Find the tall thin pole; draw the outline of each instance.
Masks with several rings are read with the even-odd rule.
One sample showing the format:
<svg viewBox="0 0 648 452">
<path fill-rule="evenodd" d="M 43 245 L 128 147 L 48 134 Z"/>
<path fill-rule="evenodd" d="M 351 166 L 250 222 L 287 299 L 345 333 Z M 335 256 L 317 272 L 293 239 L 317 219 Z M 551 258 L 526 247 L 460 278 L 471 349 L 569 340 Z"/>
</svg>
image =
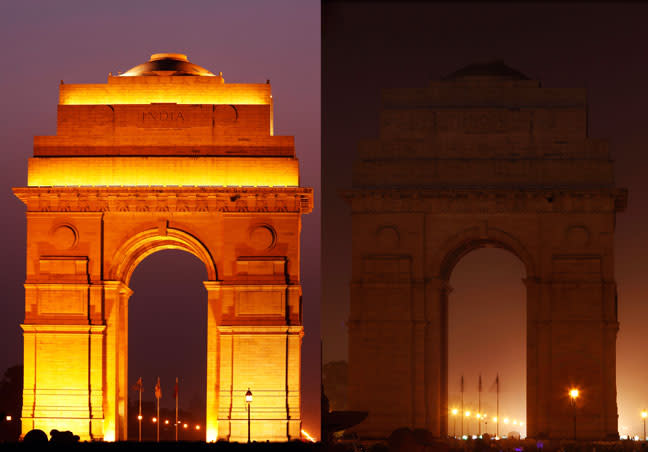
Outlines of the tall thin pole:
<svg viewBox="0 0 648 452">
<path fill-rule="evenodd" d="M 247 405 L 248 423 L 248 443 L 252 442 L 251 441 L 251 421 L 250 408 L 250 404 L 248 401 Z"/>
<path fill-rule="evenodd" d="M 573 411 L 573 436 L 574 442 L 576 439 L 576 399 L 577 398 L 573 397 L 571 399 Z"/>
<path fill-rule="evenodd" d="M 138 391 L 139 393 L 139 411 L 138 416 L 139 432 L 138 437 L 140 443 L 142 440 L 142 388 L 143 390 L 142 385 L 141 377 L 140 376 L 139 383 Z"/>
<path fill-rule="evenodd" d="M 179 392 L 178 381 L 178 377 L 176 377 L 175 390 L 175 440 L 177 443 L 178 439 L 178 408 Z"/>
<path fill-rule="evenodd" d="M 496 415 L 497 419 L 496 426 L 496 437 L 499 437 L 499 423 L 500 419 L 499 414 L 499 397 L 500 391 L 499 374 L 497 374 L 496 377 Z"/>
<path fill-rule="evenodd" d="M 465 417 L 464 410 L 464 378 L 462 374 L 460 382 L 461 398 L 461 411 L 460 415 L 461 419 L 461 436 L 463 439 L 464 431 L 464 415 Z"/>
<path fill-rule="evenodd" d="M 481 404 L 482 382 L 481 372 L 479 375 L 478 388 L 478 435 L 481 436 L 481 421 L 482 417 Z"/>
<path fill-rule="evenodd" d="M 156 441 L 159 442 L 159 428 L 160 424 L 159 407 L 161 395 L 160 379 L 158 376 L 157 381 L 155 388 L 156 406 L 157 415 L 156 416 Z"/>
</svg>

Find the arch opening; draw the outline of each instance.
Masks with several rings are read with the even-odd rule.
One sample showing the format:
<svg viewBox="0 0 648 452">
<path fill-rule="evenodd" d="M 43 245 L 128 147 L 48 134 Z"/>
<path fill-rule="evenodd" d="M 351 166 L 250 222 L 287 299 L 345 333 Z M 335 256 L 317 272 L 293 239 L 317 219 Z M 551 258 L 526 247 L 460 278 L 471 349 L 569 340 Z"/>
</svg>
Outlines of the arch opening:
<svg viewBox="0 0 648 452">
<path fill-rule="evenodd" d="M 447 318 L 447 368 L 448 434 L 452 436 L 488 434 L 502 436 L 514 432 L 526 437 L 527 419 L 527 295 L 524 281 L 529 272 L 529 264 L 511 244 L 487 239 L 475 239 L 463 243 L 447 255 L 442 273 L 448 285 L 446 300 Z M 496 391 L 499 383 L 499 397 Z"/>
<path fill-rule="evenodd" d="M 132 388 L 140 376 L 143 380 L 142 405 L 142 440 L 155 441 L 158 421 L 161 441 L 173 441 L 175 437 L 175 378 L 178 377 L 179 440 L 205 440 L 207 349 L 207 295 L 203 283 L 207 278 L 207 268 L 199 258 L 183 249 L 159 246 L 146 251 L 146 256 L 137 259 L 137 265 L 129 274 L 131 294 L 128 311 L 128 380 L 130 384 L 128 414 L 128 439 L 138 440 L 139 393 Z M 154 389 L 157 377 L 160 377 L 162 394 L 159 418 L 156 409 Z"/>
</svg>

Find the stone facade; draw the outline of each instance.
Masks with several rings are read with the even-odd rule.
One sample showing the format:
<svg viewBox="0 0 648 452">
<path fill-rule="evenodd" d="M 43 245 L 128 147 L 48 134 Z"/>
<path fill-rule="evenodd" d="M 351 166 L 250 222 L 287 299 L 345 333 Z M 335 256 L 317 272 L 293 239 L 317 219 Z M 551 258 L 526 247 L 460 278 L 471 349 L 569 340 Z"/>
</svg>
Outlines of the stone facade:
<svg viewBox="0 0 648 452">
<path fill-rule="evenodd" d="M 25 285 L 23 435 L 32 428 L 70 430 L 85 440 L 123 440 L 127 439 L 128 395 L 128 320 L 129 280 L 136 266 L 147 256 L 162 249 L 180 249 L 196 255 L 207 267 L 207 294 L 207 440 L 247 441 L 246 390 L 253 390 L 252 440 L 284 441 L 301 437 L 301 341 L 303 337 L 299 253 L 301 216 L 312 210 L 312 188 L 299 188 L 299 173 L 293 138 L 272 135 L 272 98 L 270 84 L 226 84 L 223 78 L 201 68 L 198 74 L 180 72 L 194 70 L 182 55 L 155 55 L 150 64 L 162 64 L 162 70 L 144 73 L 132 70 L 120 76 L 109 76 L 107 85 L 60 85 L 57 136 L 34 137 L 34 157 L 29 160 L 28 185 L 13 191 L 27 206 L 27 273 Z"/>
<path fill-rule="evenodd" d="M 605 141 L 588 137 L 586 92 L 581 89 L 549 89 L 502 65 L 487 66 L 472 66 L 421 89 L 391 89 L 383 94 L 379 138 L 361 143 L 353 175 L 353 189 L 344 194 L 352 209 L 352 273 L 349 327 L 349 409 L 370 411 L 367 420 L 354 429 L 363 437 L 385 437 L 398 427 L 423 428 L 442 438 L 448 434 L 448 320 L 449 278 L 455 264 L 467 253 L 479 247 L 496 246 L 512 251 L 526 266 L 527 310 L 527 436 L 537 438 L 572 438 L 572 411 L 567 391 L 574 386 L 581 391 L 576 410 L 578 439 L 618 439 L 616 394 L 615 345 L 618 328 L 613 239 L 616 213 L 625 209 L 627 192 L 614 186 L 613 167 Z"/>
</svg>

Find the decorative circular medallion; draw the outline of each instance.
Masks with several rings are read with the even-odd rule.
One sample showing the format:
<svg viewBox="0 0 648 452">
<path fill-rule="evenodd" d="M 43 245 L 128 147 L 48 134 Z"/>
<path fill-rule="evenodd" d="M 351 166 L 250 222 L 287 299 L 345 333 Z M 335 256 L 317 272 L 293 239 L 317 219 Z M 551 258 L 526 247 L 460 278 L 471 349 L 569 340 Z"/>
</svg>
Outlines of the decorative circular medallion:
<svg viewBox="0 0 648 452">
<path fill-rule="evenodd" d="M 72 248 L 76 244 L 77 238 L 77 233 L 74 228 L 68 225 L 61 225 L 54 230 L 52 234 L 52 240 L 53 244 L 57 249 L 62 250 L 66 250 Z"/>
<path fill-rule="evenodd" d="M 249 236 L 250 240 L 250 245 L 254 248 L 259 250 L 263 250 L 271 248 L 275 242 L 275 232 L 271 227 L 266 225 L 257 226 L 252 229 Z"/>
<path fill-rule="evenodd" d="M 378 243 L 381 249 L 388 250 L 394 250 L 398 248 L 400 244 L 400 236 L 397 229 L 392 226 L 383 226 L 377 229 L 377 233 Z"/>
</svg>

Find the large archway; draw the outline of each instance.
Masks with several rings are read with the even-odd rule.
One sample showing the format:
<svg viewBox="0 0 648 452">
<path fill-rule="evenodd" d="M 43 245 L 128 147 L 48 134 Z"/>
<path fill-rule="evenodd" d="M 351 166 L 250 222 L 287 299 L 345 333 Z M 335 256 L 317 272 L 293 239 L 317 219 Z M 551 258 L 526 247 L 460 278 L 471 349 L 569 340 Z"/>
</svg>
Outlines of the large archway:
<svg viewBox="0 0 648 452">
<path fill-rule="evenodd" d="M 616 394 L 615 345 L 618 328 L 613 254 L 615 214 L 625 208 L 627 192 L 615 186 L 612 165 L 605 142 L 587 136 L 587 103 L 584 91 L 569 89 L 548 89 L 500 62 L 468 66 L 422 88 L 391 89 L 384 92 L 379 137 L 362 143 L 353 176 L 353 189 L 345 193 L 352 213 L 352 270 L 349 325 L 349 408 L 369 412 L 368 418 L 355 429 L 365 437 L 386 438 L 397 427 L 422 428 L 441 438 L 448 436 L 447 358 L 449 277 L 457 261 L 472 249 L 494 245 L 516 254 L 526 267 L 527 345 L 527 433 L 534 438 L 618 439 Z M 575 408 L 570 407 L 569 388 L 581 390 Z M 572 430 L 573 418 L 578 417 L 578 430 Z"/>
<path fill-rule="evenodd" d="M 299 167 L 292 136 L 274 136 L 271 84 L 228 84 L 224 78 L 188 61 L 187 55 L 162 53 L 120 75 L 109 75 L 107 84 L 60 84 L 57 135 L 34 139 L 34 157 L 29 159 L 27 187 L 15 188 L 14 192 L 27 206 L 27 262 L 24 334 L 25 366 L 22 423 L 23 434 L 34 428 L 70 430 L 85 440 L 125 440 L 128 436 L 128 328 L 129 280 L 138 263 L 157 250 L 176 249 L 191 253 L 203 262 L 207 275 L 207 361 L 206 440 L 247 441 L 249 425 L 252 440 L 285 441 L 301 437 L 301 338 L 303 334 L 301 303 L 300 254 L 301 215 L 312 211 L 312 189 L 299 187 Z M 254 393 L 254 402 L 246 406 L 247 388 Z"/>
<path fill-rule="evenodd" d="M 161 380 L 162 397 L 160 401 L 159 428 L 161 441 L 173 441 L 175 437 L 175 408 L 178 401 L 178 439 L 192 441 L 205 440 L 207 335 L 207 294 L 203 283 L 207 278 L 205 265 L 192 254 L 178 250 L 162 250 L 149 255 L 135 268 L 128 286 L 133 292 L 129 300 L 128 325 L 128 380 L 130 384 L 128 418 L 128 440 L 139 440 L 139 393 L 136 382 L 142 377 L 142 441 L 155 441 L 157 422 L 153 422 L 153 417 L 157 417 L 154 392 L 157 377 Z M 178 398 L 175 397 L 175 383 L 178 378 Z"/>
<path fill-rule="evenodd" d="M 452 270 L 449 282 L 452 289 L 448 298 L 448 436 L 491 434 L 501 436 L 515 431 L 526 437 L 526 288 L 523 282 L 526 278 L 526 271 L 522 262 L 513 254 L 506 250 L 494 246 L 475 249 L 461 258 Z"/>
</svg>

